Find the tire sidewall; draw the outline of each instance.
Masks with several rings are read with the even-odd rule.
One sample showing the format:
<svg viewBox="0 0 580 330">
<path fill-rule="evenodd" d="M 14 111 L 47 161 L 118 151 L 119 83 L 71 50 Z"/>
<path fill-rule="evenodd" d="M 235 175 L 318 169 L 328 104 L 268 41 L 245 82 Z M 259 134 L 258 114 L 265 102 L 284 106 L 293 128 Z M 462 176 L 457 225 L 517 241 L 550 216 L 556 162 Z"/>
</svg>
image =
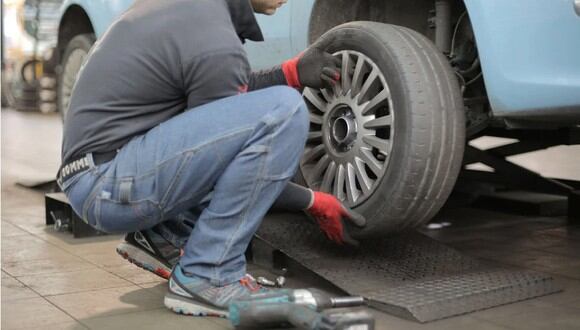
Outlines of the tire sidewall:
<svg viewBox="0 0 580 330">
<path fill-rule="evenodd" d="M 57 99 L 58 111 L 60 112 L 62 120 L 64 121 L 66 115 L 67 109 L 65 109 L 65 105 L 63 103 L 63 99 L 62 95 L 63 91 L 63 86 L 62 82 L 64 78 L 65 73 L 64 71 L 67 63 L 70 58 L 70 56 L 75 50 L 80 49 L 84 51 L 88 54 L 96 39 L 93 34 L 82 34 L 76 36 L 70 40 L 65 49 L 60 65 L 60 69 L 58 75 L 58 89 Z"/>
</svg>

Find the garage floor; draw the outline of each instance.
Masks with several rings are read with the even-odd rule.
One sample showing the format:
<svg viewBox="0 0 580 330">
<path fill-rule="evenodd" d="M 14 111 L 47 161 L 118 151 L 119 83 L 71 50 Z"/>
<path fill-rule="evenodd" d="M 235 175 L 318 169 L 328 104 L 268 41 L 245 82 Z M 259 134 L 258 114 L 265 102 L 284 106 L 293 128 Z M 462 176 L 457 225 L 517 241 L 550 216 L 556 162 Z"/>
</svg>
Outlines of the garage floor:
<svg viewBox="0 0 580 330">
<path fill-rule="evenodd" d="M 150 329 L 166 328 L 221 329 L 229 327 L 226 320 L 207 318 L 194 318 L 175 315 L 163 307 L 162 300 L 165 290 L 165 283 L 156 277 L 129 264 L 116 255 L 115 249 L 120 237 L 112 236 L 75 240 L 68 234 L 62 234 L 44 226 L 43 194 L 16 185 L 16 182 L 42 181 L 55 175 L 59 160 L 61 123 L 59 116 L 17 112 L 4 109 L 2 113 L 2 182 L 1 251 L 2 256 L 1 329 L 129 329 L 133 328 Z M 457 248 L 467 254 L 501 263 L 520 266 L 553 274 L 565 288 L 566 292 L 421 325 L 377 312 L 377 329 L 580 329 L 580 225 L 567 225 L 565 218 L 527 217 L 476 209 L 449 209 L 437 220 L 452 222 L 452 227 L 426 233 Z M 558 147 L 546 152 L 518 160 L 545 174 L 578 179 L 580 152 L 576 147 Z M 290 281 L 291 286 L 314 286 L 321 285 L 305 278 L 295 278 Z"/>
</svg>

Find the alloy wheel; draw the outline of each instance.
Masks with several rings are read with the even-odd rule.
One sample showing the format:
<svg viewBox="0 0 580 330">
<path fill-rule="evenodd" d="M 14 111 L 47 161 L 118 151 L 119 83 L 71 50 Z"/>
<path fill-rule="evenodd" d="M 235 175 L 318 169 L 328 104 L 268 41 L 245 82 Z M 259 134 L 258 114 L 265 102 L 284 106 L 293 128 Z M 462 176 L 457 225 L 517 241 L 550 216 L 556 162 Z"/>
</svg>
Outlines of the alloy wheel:
<svg viewBox="0 0 580 330">
<path fill-rule="evenodd" d="M 388 166 L 393 143 L 394 129 L 394 114 L 391 94 L 384 75 L 374 61 L 362 53 L 351 50 L 344 50 L 333 54 L 342 60 L 342 70 L 340 82 L 331 89 L 316 89 L 306 88 L 303 93 L 310 112 L 310 130 L 304 155 L 300 163 L 300 169 L 308 186 L 316 190 L 331 193 L 350 207 L 354 207 L 364 202 L 373 194 L 385 173 Z"/>
</svg>

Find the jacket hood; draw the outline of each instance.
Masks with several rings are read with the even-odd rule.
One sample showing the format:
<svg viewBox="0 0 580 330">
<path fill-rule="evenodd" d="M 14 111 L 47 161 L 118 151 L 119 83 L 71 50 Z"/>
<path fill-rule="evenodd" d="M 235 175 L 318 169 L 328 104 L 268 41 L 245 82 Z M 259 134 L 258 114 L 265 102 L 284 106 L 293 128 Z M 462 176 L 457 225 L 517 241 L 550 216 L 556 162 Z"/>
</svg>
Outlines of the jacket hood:
<svg viewBox="0 0 580 330">
<path fill-rule="evenodd" d="M 243 42 L 247 39 L 254 41 L 262 41 L 264 40 L 262 32 L 256 20 L 250 0 L 225 0 L 227 4 L 235 30 L 242 42 Z"/>
</svg>

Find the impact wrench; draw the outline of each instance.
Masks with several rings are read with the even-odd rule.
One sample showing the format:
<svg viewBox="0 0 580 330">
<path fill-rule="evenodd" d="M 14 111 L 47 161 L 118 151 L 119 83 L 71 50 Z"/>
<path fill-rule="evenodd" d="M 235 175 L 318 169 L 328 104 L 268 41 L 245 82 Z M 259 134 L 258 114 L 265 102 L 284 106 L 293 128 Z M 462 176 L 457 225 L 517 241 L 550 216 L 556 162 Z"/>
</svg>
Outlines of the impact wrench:
<svg viewBox="0 0 580 330">
<path fill-rule="evenodd" d="M 286 289 L 254 294 L 230 304 L 230 320 L 234 326 L 251 327 L 279 326 L 285 323 L 291 323 L 295 326 L 301 326 L 298 324 L 310 324 L 311 327 L 304 325 L 304 329 L 317 329 L 316 324 L 348 324 L 352 321 L 357 324 L 369 324 L 369 319 L 372 320 L 372 316 L 365 312 L 333 313 L 322 314 L 315 312 L 323 309 L 360 306 L 364 304 L 364 297 L 332 297 L 317 289 L 299 289 L 293 290 Z M 335 329 L 331 327 L 327 329 Z"/>
<path fill-rule="evenodd" d="M 229 317 L 232 324 L 237 328 L 257 328 L 261 329 L 268 328 L 278 328 L 288 326 L 292 326 L 299 329 L 312 330 L 374 330 L 374 318 L 367 311 L 335 310 L 327 310 L 322 312 L 318 312 L 306 306 L 292 303 L 261 303 L 258 301 L 236 301 L 230 304 L 230 308 Z"/>
</svg>

